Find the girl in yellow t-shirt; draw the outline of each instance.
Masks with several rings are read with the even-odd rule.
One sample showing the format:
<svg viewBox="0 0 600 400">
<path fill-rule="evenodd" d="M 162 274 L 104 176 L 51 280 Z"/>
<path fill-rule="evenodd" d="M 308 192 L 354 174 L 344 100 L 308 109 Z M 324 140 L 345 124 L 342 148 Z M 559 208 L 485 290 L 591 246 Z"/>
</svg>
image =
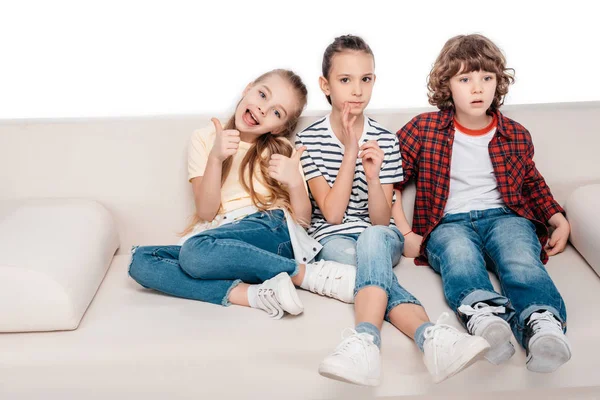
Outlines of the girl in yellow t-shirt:
<svg viewBox="0 0 600 400">
<path fill-rule="evenodd" d="M 188 158 L 189 179 L 193 188 L 196 211 L 193 222 L 184 233 L 180 246 L 146 246 L 134 248 L 129 273 L 132 278 L 142 285 L 171 295 L 224 305 L 236 304 L 265 310 L 272 318 L 281 318 L 285 312 L 296 315 L 304 311 L 295 286 L 347 302 L 352 302 L 355 279 L 355 267 L 328 261 L 310 262 L 322 247 L 309 237 L 301 226 L 309 224 L 312 211 L 299 161 L 305 147 L 295 151 L 288 139 L 293 133 L 300 115 L 306 104 L 307 90 L 300 77 L 291 71 L 278 69 L 262 75 L 246 87 L 233 115 L 223 128 L 220 121 L 213 117 L 211 126 L 193 133 Z"/>
</svg>

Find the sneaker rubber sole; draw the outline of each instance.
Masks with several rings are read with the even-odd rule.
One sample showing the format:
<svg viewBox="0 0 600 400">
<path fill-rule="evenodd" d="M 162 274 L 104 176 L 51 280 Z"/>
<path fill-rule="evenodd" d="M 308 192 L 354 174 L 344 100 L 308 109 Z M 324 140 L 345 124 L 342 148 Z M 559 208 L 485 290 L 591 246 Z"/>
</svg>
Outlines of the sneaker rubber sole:
<svg viewBox="0 0 600 400">
<path fill-rule="evenodd" d="M 330 365 L 325 363 L 321 363 L 318 371 L 321 376 L 335 380 L 339 381 L 358 385 L 369 386 L 377 386 L 381 383 L 379 378 L 370 378 L 362 376 L 354 371 L 348 370 L 340 367 L 336 365 Z"/>
<path fill-rule="evenodd" d="M 296 289 L 290 277 L 287 273 L 283 272 L 272 278 L 276 283 L 277 289 L 276 296 L 283 310 L 293 315 L 297 315 L 303 312 L 304 308 Z"/>
<path fill-rule="evenodd" d="M 478 360 L 482 359 L 490 347 L 489 343 L 481 337 L 476 336 L 472 336 L 472 338 L 477 339 L 472 341 L 471 345 L 451 364 L 446 369 L 433 376 L 434 383 L 439 383 L 453 376 L 459 372 L 467 368 Z"/>
<path fill-rule="evenodd" d="M 555 371 L 562 365 L 569 361 L 571 357 L 570 347 L 566 337 L 561 333 L 550 333 L 545 335 L 532 338 L 529 343 L 529 352 L 526 364 L 528 370 L 540 373 L 549 373 Z"/>
<path fill-rule="evenodd" d="M 508 323 L 502 319 L 498 318 L 483 329 L 482 332 L 478 332 L 478 336 L 483 337 L 490 345 L 490 350 L 486 353 L 485 357 L 491 364 L 498 365 L 504 363 L 514 355 L 515 351 L 514 347 L 510 341 L 512 336 L 512 332 Z"/>
</svg>

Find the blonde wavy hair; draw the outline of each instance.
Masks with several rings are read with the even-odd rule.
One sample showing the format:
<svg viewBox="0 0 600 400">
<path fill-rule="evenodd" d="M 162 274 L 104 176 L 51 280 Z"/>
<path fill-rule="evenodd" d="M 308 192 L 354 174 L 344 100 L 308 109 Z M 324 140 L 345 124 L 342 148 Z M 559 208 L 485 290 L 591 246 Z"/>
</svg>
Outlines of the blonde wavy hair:
<svg viewBox="0 0 600 400">
<path fill-rule="evenodd" d="M 270 132 L 259 136 L 251 146 L 240 164 L 239 171 L 240 183 L 245 191 L 250 195 L 252 202 L 257 209 L 264 211 L 275 208 L 284 208 L 295 218 L 291 205 L 289 192 L 268 174 L 269 160 L 273 154 L 281 154 L 287 157 L 291 156 L 294 150 L 289 140 L 291 139 L 297 126 L 298 120 L 307 102 L 307 89 L 301 78 L 292 71 L 283 69 L 275 69 L 264 74 L 253 81 L 252 85 L 256 85 L 270 76 L 277 75 L 283 78 L 290 83 L 297 95 L 298 106 L 294 113 L 290 115 L 285 125 L 275 134 Z M 233 157 L 228 157 L 223 163 L 222 169 L 221 186 L 225 182 L 232 168 Z M 196 224 L 204 221 L 195 213 L 187 227 L 180 235 L 183 236 L 191 232 Z M 271 192 L 267 197 L 256 192 L 254 185 L 254 176 Z M 235 114 L 227 122 L 223 129 L 235 129 Z M 219 213 L 224 212 L 220 206 Z M 298 222 L 306 224 L 307 220 Z"/>
<path fill-rule="evenodd" d="M 503 103 L 510 84 L 514 83 L 514 69 L 506 67 L 506 60 L 502 52 L 491 40 L 480 34 L 473 34 L 469 35 L 458 35 L 448 40 L 445 44 L 437 58 L 430 72 L 427 83 L 429 103 L 443 110 L 453 108 L 454 106 L 450 89 L 450 79 L 457 74 L 475 71 L 485 71 L 495 73 L 497 80 L 497 84 L 494 99 L 490 107 L 491 111 L 498 110 Z"/>
</svg>

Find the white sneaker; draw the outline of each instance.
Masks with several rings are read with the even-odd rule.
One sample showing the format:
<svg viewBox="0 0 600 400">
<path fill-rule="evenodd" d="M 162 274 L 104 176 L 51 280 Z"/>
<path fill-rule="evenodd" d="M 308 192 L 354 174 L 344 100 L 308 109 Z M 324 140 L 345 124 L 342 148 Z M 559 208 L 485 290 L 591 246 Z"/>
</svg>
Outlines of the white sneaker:
<svg viewBox="0 0 600 400">
<path fill-rule="evenodd" d="M 256 307 L 261 309 L 267 312 L 270 317 L 276 319 L 282 318 L 285 311 L 293 315 L 297 315 L 303 312 L 303 305 L 297 294 L 296 289 L 290 277 L 287 273 L 283 272 L 274 277 L 265 281 L 257 287 Z"/>
<path fill-rule="evenodd" d="M 478 336 L 472 336 L 468 334 L 460 332 L 455 328 L 449 325 L 439 323 L 448 317 L 448 313 L 443 313 L 438 320 L 435 325 L 426 328 L 424 334 L 425 338 L 424 347 L 424 362 L 435 383 L 439 383 L 466 368 L 483 356 L 488 350 L 490 346 L 486 340 Z"/>
<path fill-rule="evenodd" d="M 571 351 L 569 342 L 563 332 L 562 326 L 560 322 L 556 320 L 551 312 L 533 312 L 525 329 L 527 348 L 527 359 L 526 363 L 528 370 L 535 372 L 547 373 L 555 371 L 557 369 L 571 358 Z"/>
<path fill-rule="evenodd" d="M 319 366 L 319 374 L 325 377 L 345 382 L 362 385 L 371 386 L 375 386 L 379 385 L 381 372 L 380 349 L 374 343 L 374 338 L 371 334 L 365 333 L 358 333 L 353 329 L 347 328 L 342 335 L 343 341 L 337 346 L 334 352 L 323 360 Z"/>
<path fill-rule="evenodd" d="M 515 354 L 515 350 L 510 340 L 512 333 L 510 326 L 505 320 L 495 315 L 506 312 L 505 307 L 501 306 L 491 306 L 482 302 L 478 302 L 472 307 L 468 305 L 461 305 L 458 309 L 459 312 L 468 316 L 467 329 L 471 335 L 480 336 L 487 340 L 491 347 L 485 356 L 488 361 L 493 364 L 498 365 L 510 359 Z"/>
<path fill-rule="evenodd" d="M 347 303 L 354 303 L 354 292 L 356 276 L 356 267 L 351 265 L 343 264 L 333 261 L 321 260 L 316 263 L 306 265 L 306 274 L 301 287 L 312 292 L 329 297 L 331 297 Z"/>
</svg>

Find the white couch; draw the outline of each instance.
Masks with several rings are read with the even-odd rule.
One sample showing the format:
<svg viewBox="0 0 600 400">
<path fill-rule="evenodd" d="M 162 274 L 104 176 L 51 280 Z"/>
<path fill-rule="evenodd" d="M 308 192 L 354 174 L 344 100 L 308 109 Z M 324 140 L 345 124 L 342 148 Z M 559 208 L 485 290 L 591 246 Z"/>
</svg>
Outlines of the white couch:
<svg viewBox="0 0 600 400">
<path fill-rule="evenodd" d="M 261 311 L 236 306 L 224 307 L 166 296 L 143 288 L 127 276 L 131 245 L 173 244 L 193 210 L 191 187 L 186 178 L 186 148 L 191 131 L 208 124 L 210 115 L 59 120 L 0 121 L 0 202 L 34 198 L 77 198 L 97 201 L 109 210 L 116 222 L 121 245 L 78 328 L 72 331 L 0 334 L 0 399 L 99 399 L 103 398 L 150 399 L 177 398 L 211 399 L 224 398 L 322 399 L 406 398 L 503 398 L 507 397 L 600 398 L 600 279 L 592 268 L 599 272 L 600 212 L 597 206 L 600 186 L 582 188 L 600 181 L 600 102 L 507 106 L 503 112 L 529 128 L 536 146 L 535 160 L 558 201 L 566 206 L 573 228 L 573 241 L 562 254 L 551 258 L 547 266 L 568 307 L 568 334 L 573 349 L 573 359 L 553 374 L 535 374 L 525 369 L 525 353 L 521 348 L 506 365 L 496 366 L 481 361 L 440 385 L 433 384 L 414 343 L 385 322 L 382 334 L 383 382 L 378 388 L 364 388 L 322 378 L 316 371 L 320 360 L 338 344 L 342 330 L 353 325 L 353 306 L 300 290 L 305 313 L 273 322 Z M 439 277 L 428 268 L 415 266 L 412 259 L 403 259 L 395 270 L 400 282 L 422 301 L 432 319 L 448 309 L 443 296 Z M 396 131 L 414 115 L 427 110 L 389 110 L 368 113 L 390 130 Z M 409 216 L 414 198 L 414 187 L 403 197 Z M 318 112 L 301 118 L 301 128 L 318 118 Z M 460 326 L 453 316 L 450 323 Z"/>
</svg>

